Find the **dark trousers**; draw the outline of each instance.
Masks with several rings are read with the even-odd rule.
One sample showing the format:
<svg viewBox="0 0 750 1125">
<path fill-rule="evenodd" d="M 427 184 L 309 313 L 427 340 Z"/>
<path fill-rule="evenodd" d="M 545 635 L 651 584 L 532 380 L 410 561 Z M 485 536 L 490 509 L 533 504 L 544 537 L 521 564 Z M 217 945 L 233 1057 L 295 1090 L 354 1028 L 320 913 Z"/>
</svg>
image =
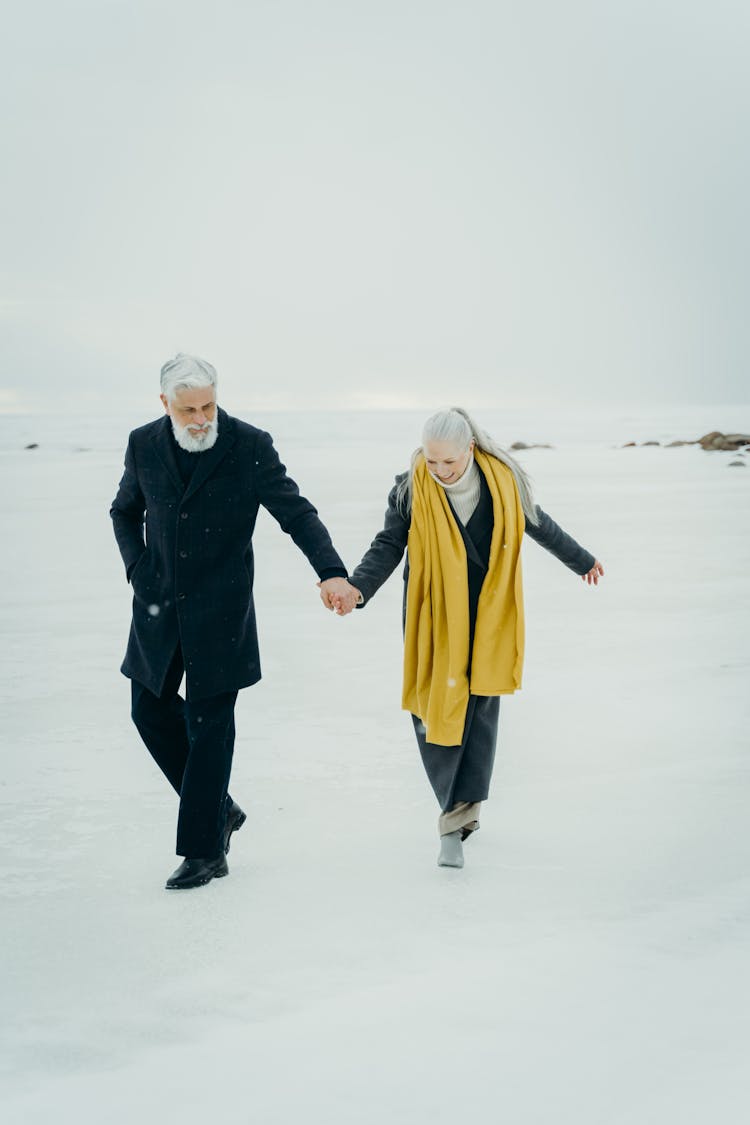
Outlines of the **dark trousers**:
<svg viewBox="0 0 750 1125">
<path fill-rule="evenodd" d="M 234 708 L 237 696 L 236 690 L 197 701 L 184 700 L 177 694 L 184 670 L 182 653 L 179 645 L 168 671 L 161 696 L 156 696 L 137 681 L 132 681 L 132 718 L 150 754 L 180 797 L 176 850 L 178 855 L 194 858 L 215 858 L 224 850 L 223 837 L 227 809 L 231 803 L 228 791 L 235 737 Z"/>
<path fill-rule="evenodd" d="M 416 716 L 412 715 L 417 741 L 426 773 L 442 810 L 447 813 L 459 802 L 475 803 L 487 800 L 494 764 L 499 721 L 500 696 L 484 697 L 469 695 L 464 731 L 461 744 L 454 747 L 437 746 L 426 741 L 424 724 Z"/>
</svg>

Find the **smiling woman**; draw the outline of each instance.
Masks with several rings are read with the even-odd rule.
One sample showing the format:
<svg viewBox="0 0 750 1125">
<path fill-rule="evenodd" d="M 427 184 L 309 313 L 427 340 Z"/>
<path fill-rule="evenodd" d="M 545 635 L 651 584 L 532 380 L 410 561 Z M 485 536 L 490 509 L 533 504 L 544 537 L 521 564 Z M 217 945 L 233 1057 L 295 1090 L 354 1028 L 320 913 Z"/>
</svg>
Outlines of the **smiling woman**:
<svg viewBox="0 0 750 1125">
<path fill-rule="evenodd" d="M 449 484 L 455 482 L 462 477 L 468 466 L 475 444 L 472 438 L 467 449 L 462 450 L 461 446 L 449 441 L 439 441 L 434 439 L 425 441 L 423 448 L 425 460 L 428 468 L 434 477 L 444 484 Z"/>
<path fill-rule="evenodd" d="M 569 536 L 534 503 L 530 483 L 523 469 L 477 425 L 463 409 L 456 408 L 433 415 L 423 427 L 422 443 L 414 452 L 409 472 L 399 475 L 389 497 L 384 526 L 350 578 L 351 595 L 333 600 L 340 615 L 366 604 L 399 563 L 405 550 L 403 709 L 410 711 L 423 764 L 442 811 L 439 821 L 441 844 L 439 866 L 463 867 L 463 841 L 478 828 L 481 803 L 487 798 L 493 769 L 501 695 L 514 693 L 521 685 L 524 651 L 524 617 L 520 546 L 525 531 L 574 571 L 596 585 L 603 569 L 597 560 Z"/>
<path fill-rule="evenodd" d="M 455 483 L 467 472 L 475 447 L 498 460 L 510 469 L 516 484 L 526 520 L 536 524 L 537 516 L 530 481 L 523 468 L 462 409 L 458 407 L 434 414 L 425 422 L 422 433 L 422 444 L 413 452 L 409 472 L 401 478 L 398 488 L 398 500 L 410 505 L 413 479 L 417 464 L 423 459 L 430 473 L 443 485 Z"/>
</svg>

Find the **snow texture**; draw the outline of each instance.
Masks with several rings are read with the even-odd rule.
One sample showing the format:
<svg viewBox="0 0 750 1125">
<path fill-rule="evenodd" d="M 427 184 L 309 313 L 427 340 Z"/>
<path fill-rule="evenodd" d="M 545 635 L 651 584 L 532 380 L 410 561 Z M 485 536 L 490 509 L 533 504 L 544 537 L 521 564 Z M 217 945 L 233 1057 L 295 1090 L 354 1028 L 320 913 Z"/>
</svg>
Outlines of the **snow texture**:
<svg viewBox="0 0 750 1125">
<path fill-rule="evenodd" d="M 750 474 L 694 447 L 619 449 L 619 441 L 697 437 L 710 428 L 748 430 L 747 408 L 593 418 L 515 413 L 482 417 L 500 440 L 552 442 L 557 448 L 522 453 L 543 508 L 605 563 L 601 587 L 590 589 L 530 540 L 524 546 L 528 638 L 523 691 L 503 701 L 494 788 L 461 870 L 438 869 L 437 808 L 421 769 L 410 719 L 400 711 L 400 574 L 364 610 L 342 620 L 322 610 L 310 566 L 268 515 L 262 514 L 255 539 L 263 682 L 240 694 L 232 793 L 249 814 L 229 856 L 230 877 L 193 892 L 167 893 L 162 884 L 174 867 L 175 798 L 151 762 L 129 719 L 129 683 L 118 673 L 129 623 L 129 594 L 106 512 L 119 479 L 128 427 L 148 419 L 0 418 L 2 577 L 0 840 L 3 848 L 1 1117 L 5 1125 L 131 1125 L 135 1121 L 441 1125 L 474 1118 L 528 1125 L 738 1124 L 748 1120 L 750 838 L 748 832 L 748 606 Z M 353 565 L 380 526 L 388 488 L 418 439 L 420 416 L 286 416 L 252 418 L 273 432 L 284 461 L 321 512 L 342 555 Z"/>
</svg>

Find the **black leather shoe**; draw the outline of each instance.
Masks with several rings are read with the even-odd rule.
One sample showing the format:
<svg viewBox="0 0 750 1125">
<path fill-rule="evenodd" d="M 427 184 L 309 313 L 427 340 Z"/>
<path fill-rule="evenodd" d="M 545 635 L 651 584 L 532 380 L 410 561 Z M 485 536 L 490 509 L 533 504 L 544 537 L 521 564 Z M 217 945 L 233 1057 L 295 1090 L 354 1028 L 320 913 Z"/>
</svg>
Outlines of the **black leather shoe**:
<svg viewBox="0 0 750 1125">
<path fill-rule="evenodd" d="M 226 815 L 224 835 L 224 846 L 225 854 L 228 854 L 230 847 L 230 841 L 232 833 L 240 829 L 247 818 L 245 813 L 236 802 L 233 801 Z"/>
<path fill-rule="evenodd" d="M 229 871 L 225 854 L 221 854 L 218 858 L 209 859 L 201 858 L 185 858 L 180 866 L 170 877 L 166 883 L 166 889 L 188 889 L 207 884 L 213 879 L 228 875 Z"/>
</svg>

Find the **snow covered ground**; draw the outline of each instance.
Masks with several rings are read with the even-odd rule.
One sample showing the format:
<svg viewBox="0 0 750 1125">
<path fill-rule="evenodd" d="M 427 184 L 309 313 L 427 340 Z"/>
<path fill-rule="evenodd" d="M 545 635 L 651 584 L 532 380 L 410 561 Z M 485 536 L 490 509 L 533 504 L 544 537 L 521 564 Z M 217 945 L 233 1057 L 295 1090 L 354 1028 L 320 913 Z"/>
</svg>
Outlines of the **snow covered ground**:
<svg viewBox="0 0 750 1125">
<path fill-rule="evenodd" d="M 256 531 L 257 598 L 265 679 L 240 695 L 232 792 L 250 814 L 230 853 L 230 877 L 193 892 L 167 894 L 162 883 L 172 869 L 176 802 L 130 725 L 128 682 L 119 675 L 131 604 L 107 514 L 120 474 L 128 427 L 147 418 L 0 418 L 2 641 L 0 648 L 2 996 L 2 1121 L 11 1125 L 223 1120 L 264 1125 L 293 1122 L 431 1125 L 478 1119 L 524 1125 L 742 1124 L 748 1120 L 750 834 L 749 637 L 750 472 L 695 447 L 619 449 L 620 441 L 697 437 L 708 429 L 749 429 L 750 408 L 704 408 L 578 417 L 515 411 L 481 416 L 499 440 L 552 442 L 557 448 L 523 454 L 543 507 L 605 563 L 604 584 L 590 589 L 530 540 L 524 548 L 528 635 L 524 690 L 503 702 L 494 790 L 462 871 L 437 869 L 436 805 L 421 770 L 408 716 L 399 711 L 401 579 L 395 575 L 368 609 L 342 620 L 322 611 L 309 565 L 265 513 Z M 389 485 L 418 438 L 420 416 L 259 416 L 352 566 L 379 527 Z"/>
</svg>

